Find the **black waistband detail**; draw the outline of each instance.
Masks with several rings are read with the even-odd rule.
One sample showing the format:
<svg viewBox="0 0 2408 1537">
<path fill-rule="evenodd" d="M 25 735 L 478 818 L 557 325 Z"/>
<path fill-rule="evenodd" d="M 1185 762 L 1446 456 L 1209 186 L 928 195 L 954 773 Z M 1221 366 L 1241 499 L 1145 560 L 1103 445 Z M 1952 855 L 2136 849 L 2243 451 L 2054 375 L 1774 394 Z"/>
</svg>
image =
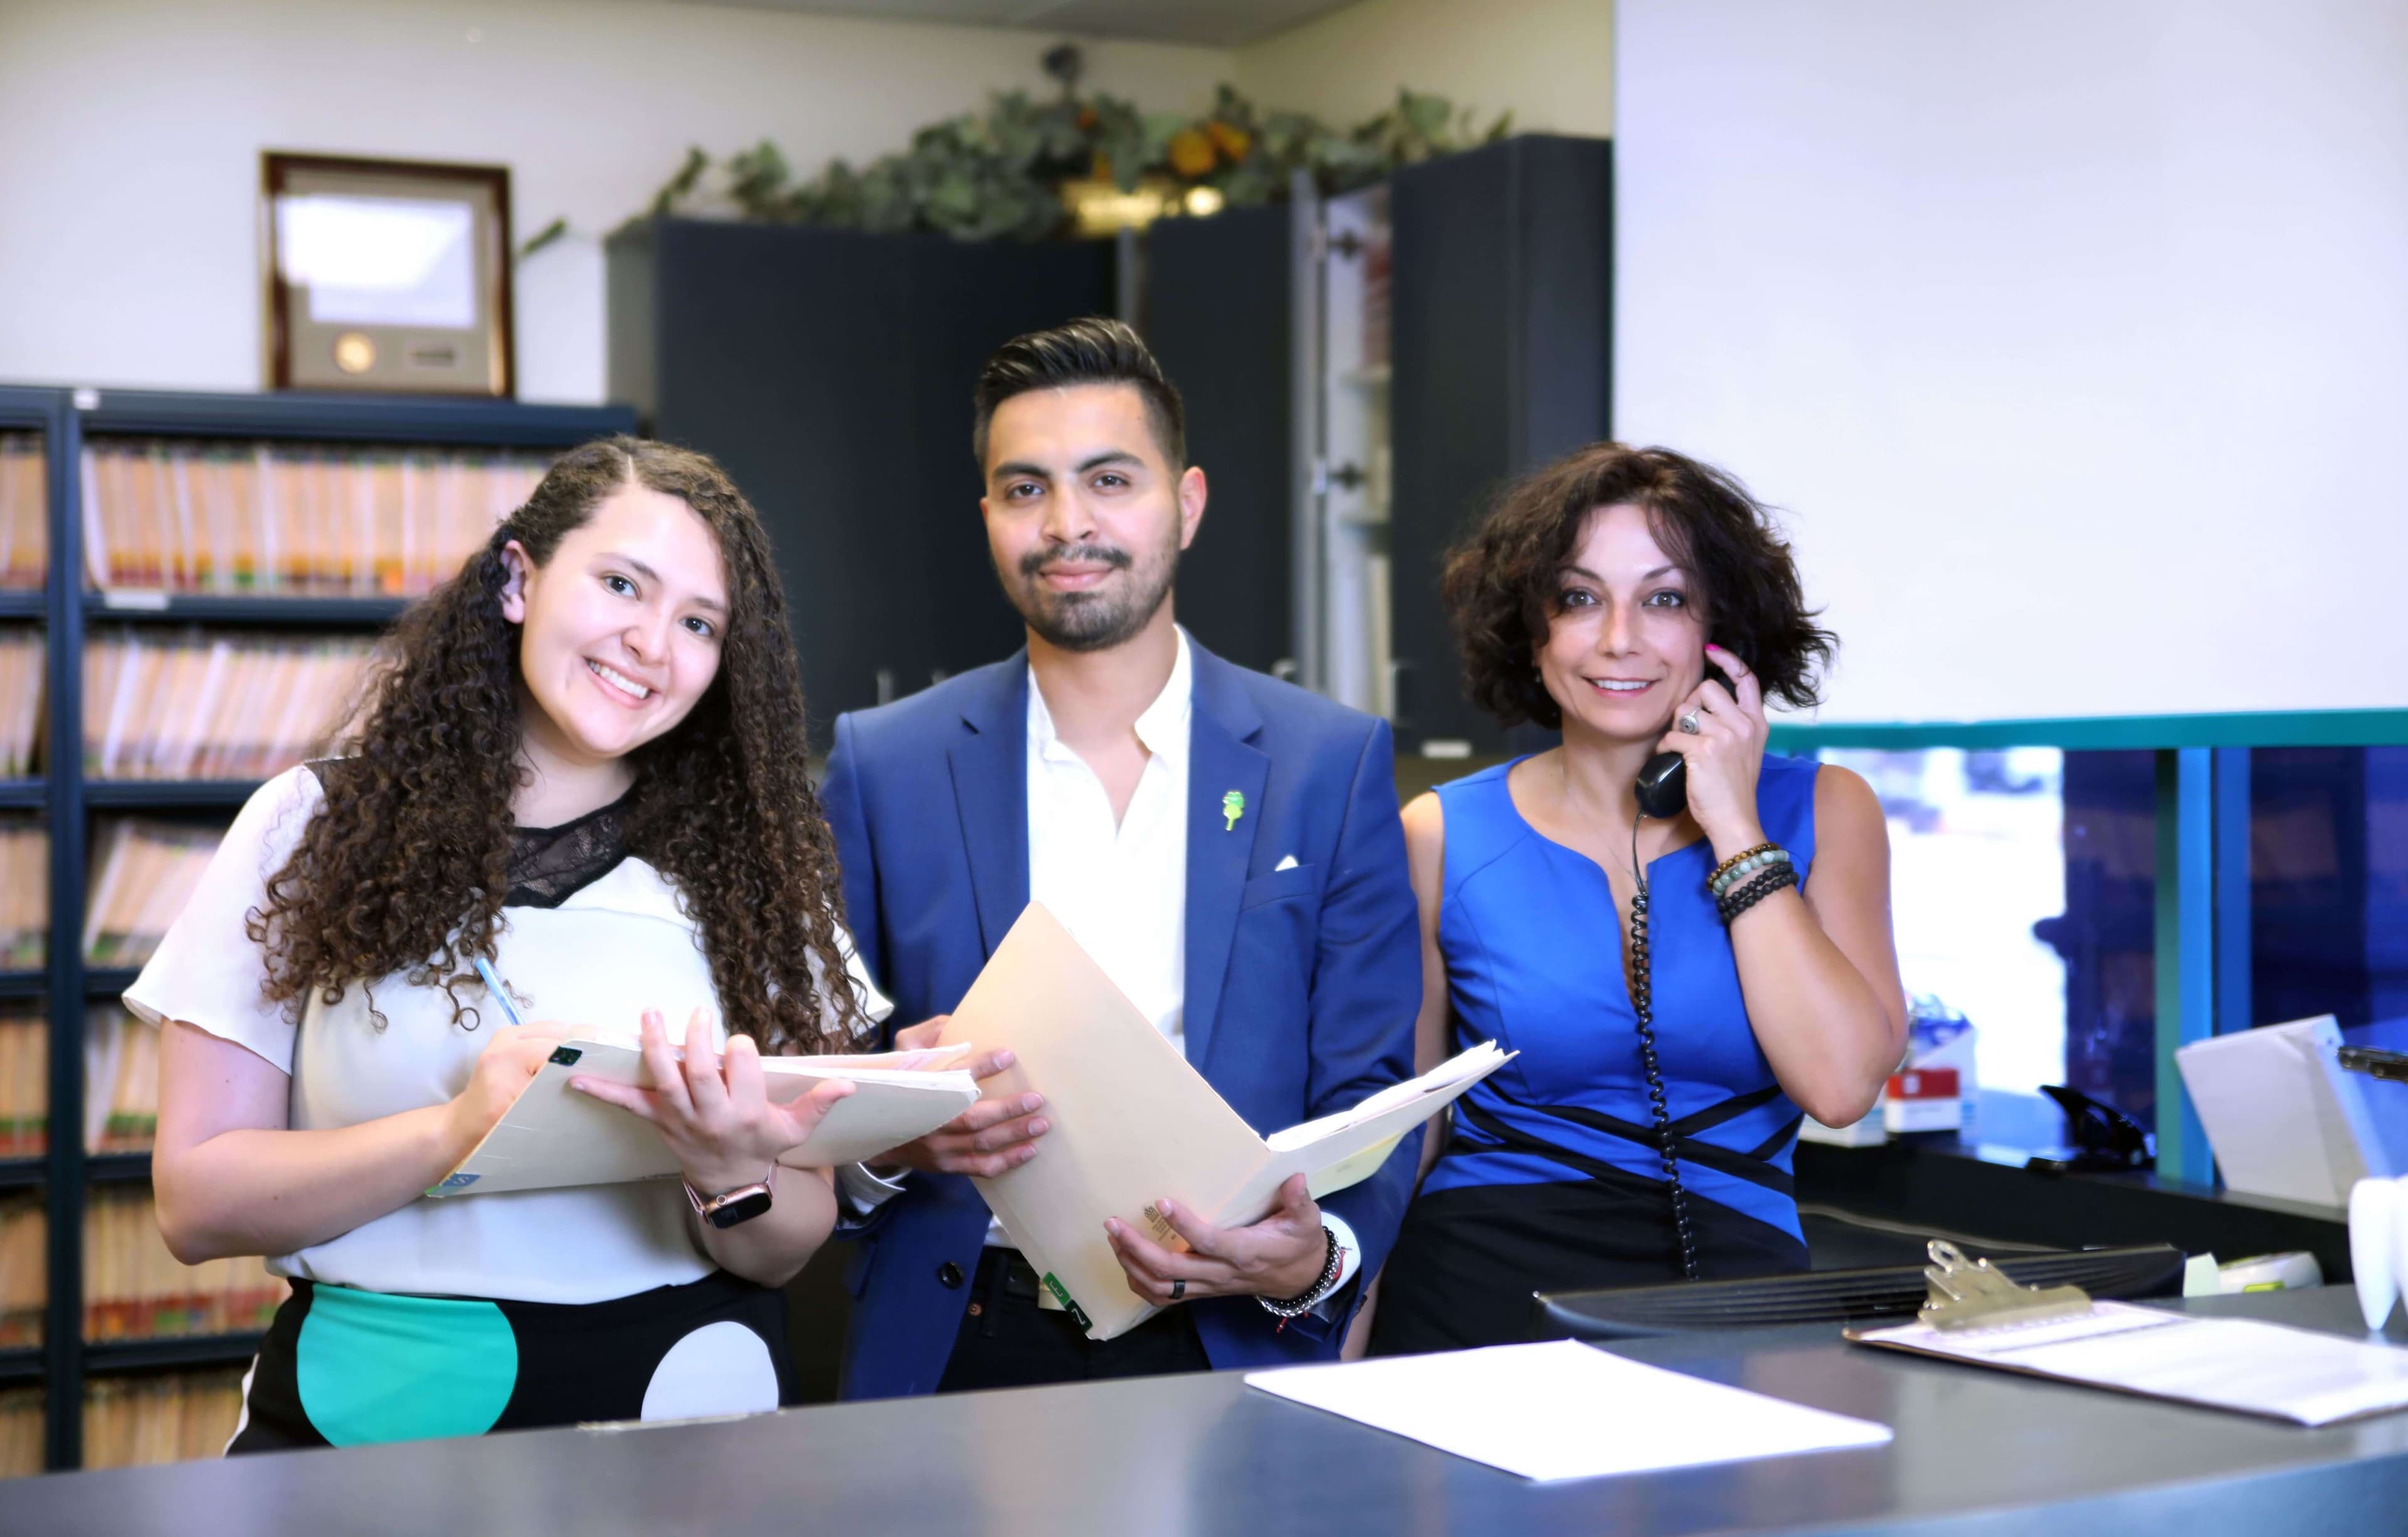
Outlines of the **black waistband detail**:
<svg viewBox="0 0 2408 1537">
<path fill-rule="evenodd" d="M 1742 1153 L 1692 1137 L 1675 1134 L 1675 1152 L 1680 1158 L 1795 1199 L 1793 1178 L 1758 1156 Z M 1474 1104 L 1468 1096 L 1455 1101 L 1455 1113 L 1506 1150 L 1539 1155 L 1596 1176 L 1603 1169 L 1623 1176 L 1630 1171 L 1546 1142 L 1518 1129 Z M 1653 1149 L 1659 1144 L 1653 1128 L 1580 1107 L 1535 1106 L 1541 1113 Z"/>
</svg>

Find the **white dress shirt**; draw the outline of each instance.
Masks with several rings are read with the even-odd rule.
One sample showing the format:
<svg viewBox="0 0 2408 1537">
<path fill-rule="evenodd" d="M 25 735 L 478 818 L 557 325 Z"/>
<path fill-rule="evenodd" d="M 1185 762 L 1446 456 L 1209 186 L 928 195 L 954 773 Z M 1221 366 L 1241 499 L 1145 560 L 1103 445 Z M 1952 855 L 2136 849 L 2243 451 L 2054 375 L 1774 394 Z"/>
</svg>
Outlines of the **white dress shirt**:
<svg viewBox="0 0 2408 1537">
<path fill-rule="evenodd" d="M 1180 628 L 1173 668 L 1162 690 L 1135 721 L 1135 734 L 1150 754 L 1126 811 L 1115 821 L 1109 794 L 1094 768 L 1060 740 L 1033 665 L 1029 671 L 1026 725 L 1026 825 L 1030 899 L 1044 904 L 1147 1018 L 1174 1044 L 1183 1046 L 1185 885 L 1193 668 L 1189 637 Z M 841 1171 L 843 1189 L 857 1206 L 872 1207 L 901 1187 L 857 1168 Z M 1359 1245 L 1342 1218 L 1323 1214 L 1343 1251 L 1340 1286 L 1359 1264 Z M 999 1220 L 990 1220 L 987 1246 L 1014 1246 Z"/>
<path fill-rule="evenodd" d="M 1033 668 L 1030 672 L 1026 725 L 1026 814 L 1030 898 L 1045 905 L 1148 1019 L 1173 1043 L 1183 1045 L 1184 911 L 1192 666 L 1189 639 L 1180 631 L 1173 668 L 1162 691 L 1135 721 L 1135 734 L 1150 754 L 1125 812 L 1116 823 L 1109 796 L 1096 772 L 1060 739 Z"/>
</svg>

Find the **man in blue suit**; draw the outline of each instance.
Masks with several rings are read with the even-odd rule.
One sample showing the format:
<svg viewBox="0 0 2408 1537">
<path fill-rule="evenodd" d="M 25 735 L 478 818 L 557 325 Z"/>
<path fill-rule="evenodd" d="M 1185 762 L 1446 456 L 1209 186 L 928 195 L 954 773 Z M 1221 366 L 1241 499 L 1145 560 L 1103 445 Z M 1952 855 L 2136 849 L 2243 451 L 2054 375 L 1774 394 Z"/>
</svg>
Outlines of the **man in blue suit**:
<svg viewBox="0 0 2408 1537">
<path fill-rule="evenodd" d="M 1088 320 L 1014 339 L 987 362 L 977 387 L 974 443 L 984 475 L 983 520 L 1002 586 L 1026 622 L 1027 650 L 896 703 L 838 718 L 824 798 L 840 853 L 850 924 L 867 968 L 896 1003 L 906 1045 L 939 1028 L 1028 901 L 1042 901 L 1231 1106 L 1261 1133 L 1346 1109 L 1410 1073 L 1421 984 L 1416 908 L 1409 884 L 1386 724 L 1212 656 L 1174 625 L 1171 593 L 1180 554 L 1196 537 L 1207 499 L 1204 472 L 1186 464 L 1180 398 L 1137 335 L 1117 322 Z M 844 1394 L 865 1398 L 1332 1358 L 1398 1227 L 1417 1162 L 1409 1138 L 1376 1175 L 1316 1206 L 1296 1178 L 1270 1216 L 1246 1228 L 1214 1229 L 1183 1209 L 1168 1212 L 1189 1246 L 1178 1254 L 1113 1224 L 1110 1236 L 1134 1290 L 1165 1310 L 1118 1340 L 1092 1343 L 1052 1302 L 969 1182 L 1046 1155 L 1042 1094 L 986 1100 L 878 1167 L 843 1171 L 848 1203 L 869 1214 L 853 1271 Z"/>
</svg>

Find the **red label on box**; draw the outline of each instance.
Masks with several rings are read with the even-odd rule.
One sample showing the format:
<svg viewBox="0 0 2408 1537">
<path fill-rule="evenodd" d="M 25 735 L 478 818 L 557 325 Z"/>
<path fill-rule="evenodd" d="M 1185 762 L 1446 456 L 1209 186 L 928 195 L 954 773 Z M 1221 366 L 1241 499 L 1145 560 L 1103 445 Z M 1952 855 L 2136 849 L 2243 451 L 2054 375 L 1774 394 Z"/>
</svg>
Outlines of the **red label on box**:
<svg viewBox="0 0 2408 1537">
<path fill-rule="evenodd" d="M 1942 1067 L 1906 1070 L 1892 1075 L 1887 1082 L 1886 1096 L 1893 1099 L 1934 1099 L 1957 1098 L 1960 1092 L 1958 1069 Z"/>
</svg>

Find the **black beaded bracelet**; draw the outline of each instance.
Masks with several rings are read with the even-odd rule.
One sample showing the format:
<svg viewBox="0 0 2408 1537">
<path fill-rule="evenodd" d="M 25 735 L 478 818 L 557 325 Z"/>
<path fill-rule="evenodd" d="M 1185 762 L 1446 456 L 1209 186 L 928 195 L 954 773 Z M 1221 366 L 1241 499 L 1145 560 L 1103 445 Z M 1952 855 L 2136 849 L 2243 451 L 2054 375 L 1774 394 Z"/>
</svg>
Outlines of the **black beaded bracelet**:
<svg viewBox="0 0 2408 1537">
<path fill-rule="evenodd" d="M 1325 1264 L 1319 1278 L 1303 1293 L 1294 1299 L 1277 1300 L 1258 1296 L 1257 1300 L 1266 1310 L 1284 1320 L 1303 1314 L 1318 1304 L 1332 1290 L 1342 1269 L 1342 1252 L 1335 1230 L 1324 1225 L 1326 1246 Z"/>
<path fill-rule="evenodd" d="M 1727 927 L 1752 906 L 1780 890 L 1798 884 L 1799 876 L 1793 864 L 1777 864 L 1768 868 L 1742 887 L 1716 898 L 1717 910 Z"/>
</svg>

